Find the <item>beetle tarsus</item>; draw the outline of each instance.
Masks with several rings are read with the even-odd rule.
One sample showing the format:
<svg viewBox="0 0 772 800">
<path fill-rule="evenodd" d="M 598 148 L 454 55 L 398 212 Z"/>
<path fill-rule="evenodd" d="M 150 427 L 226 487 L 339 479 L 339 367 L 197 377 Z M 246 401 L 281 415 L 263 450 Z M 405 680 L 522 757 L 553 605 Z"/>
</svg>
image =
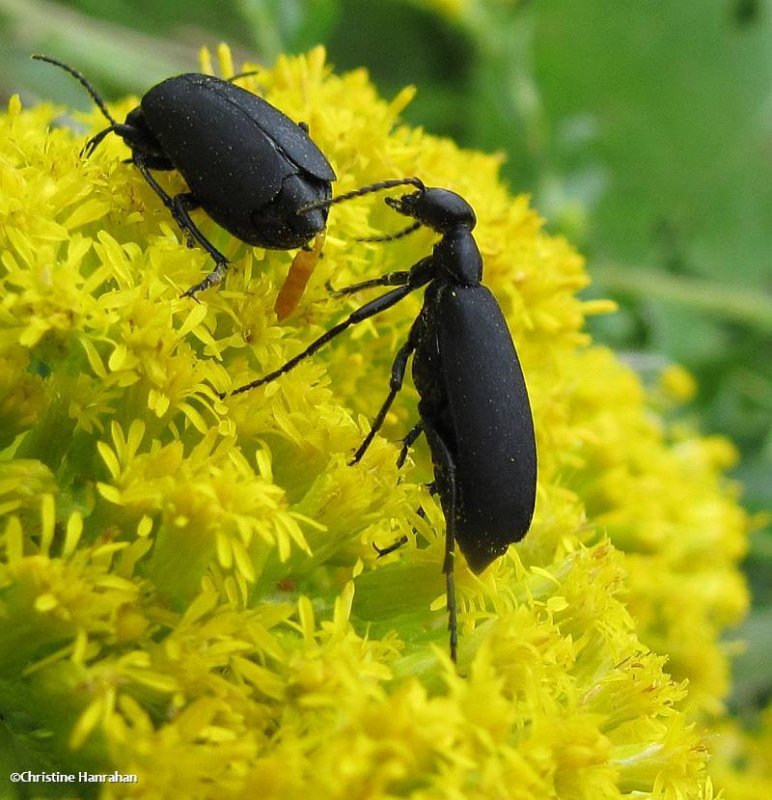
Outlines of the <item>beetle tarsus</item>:
<svg viewBox="0 0 772 800">
<path fill-rule="evenodd" d="M 196 295 L 205 290 L 222 282 L 226 270 L 228 266 L 228 262 L 219 262 L 213 270 L 201 281 L 188 289 L 180 295 L 181 298 L 188 297 L 197 300 Z"/>
<path fill-rule="evenodd" d="M 407 535 L 403 535 L 390 545 L 384 548 L 380 548 L 374 543 L 372 543 L 372 547 L 376 552 L 379 559 L 395 551 L 405 545 L 409 541 Z"/>
<path fill-rule="evenodd" d="M 419 421 L 408 433 L 403 439 L 399 455 L 397 461 L 397 469 L 401 469 L 406 461 L 409 449 L 418 438 L 424 430 L 422 421 Z M 436 493 L 436 481 L 428 485 L 434 487 L 432 494 Z"/>
</svg>

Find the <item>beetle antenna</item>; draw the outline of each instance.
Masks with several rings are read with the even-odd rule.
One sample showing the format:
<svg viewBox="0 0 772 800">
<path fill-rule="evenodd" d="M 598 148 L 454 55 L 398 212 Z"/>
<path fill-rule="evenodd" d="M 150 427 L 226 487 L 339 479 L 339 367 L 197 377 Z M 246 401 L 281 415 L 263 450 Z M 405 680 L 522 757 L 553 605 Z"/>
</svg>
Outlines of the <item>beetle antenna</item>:
<svg viewBox="0 0 772 800">
<path fill-rule="evenodd" d="M 393 233 L 380 236 L 357 238 L 355 241 L 362 243 L 378 243 L 387 242 L 402 238 L 419 229 L 421 226 L 421 222 L 416 222 L 399 231 Z"/>
<path fill-rule="evenodd" d="M 323 208 L 355 198 L 386 189 L 392 188 L 405 185 L 412 185 L 421 192 L 425 191 L 425 186 L 419 178 L 415 177 L 395 179 L 386 180 L 368 185 L 333 198 L 320 201 L 307 205 L 299 209 L 297 213 L 302 214 L 319 208 Z"/>
<path fill-rule="evenodd" d="M 84 87 L 108 121 L 114 126 L 119 124 L 115 118 L 110 113 L 101 97 L 91 83 L 86 79 L 84 75 L 72 67 L 62 62 L 51 57 L 39 54 L 33 54 L 32 59 L 49 63 L 62 69 L 67 72 L 72 76 Z"/>
<path fill-rule="evenodd" d="M 230 77 L 226 79 L 228 83 L 233 83 L 233 82 L 242 78 L 251 76 L 258 75 L 260 71 L 258 70 L 250 70 L 248 71 L 244 71 L 237 73 Z"/>
<path fill-rule="evenodd" d="M 85 158 L 89 158 L 99 144 L 109 133 L 113 132 L 116 127 L 117 123 L 108 127 L 96 134 L 90 139 L 85 144 L 82 148 L 80 155 Z M 127 163 L 134 163 L 131 159 Z"/>
</svg>

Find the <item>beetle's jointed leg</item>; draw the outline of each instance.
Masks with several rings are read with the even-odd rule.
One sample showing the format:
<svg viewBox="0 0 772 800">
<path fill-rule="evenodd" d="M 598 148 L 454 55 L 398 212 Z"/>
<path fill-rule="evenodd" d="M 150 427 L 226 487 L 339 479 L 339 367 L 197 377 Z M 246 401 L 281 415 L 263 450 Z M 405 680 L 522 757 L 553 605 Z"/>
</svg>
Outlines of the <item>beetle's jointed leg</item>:
<svg viewBox="0 0 772 800">
<path fill-rule="evenodd" d="M 221 282 L 228 265 L 228 261 L 224 255 L 212 245 L 195 224 L 190 216 L 189 212 L 199 207 L 199 204 L 191 193 L 181 193 L 174 196 L 169 195 L 154 177 L 141 157 L 135 157 L 134 162 L 146 181 L 159 197 L 172 214 L 180 229 L 188 236 L 200 244 L 209 254 L 215 262 L 215 267 L 203 280 L 186 290 L 181 297 L 194 297 L 197 293 Z"/>
</svg>

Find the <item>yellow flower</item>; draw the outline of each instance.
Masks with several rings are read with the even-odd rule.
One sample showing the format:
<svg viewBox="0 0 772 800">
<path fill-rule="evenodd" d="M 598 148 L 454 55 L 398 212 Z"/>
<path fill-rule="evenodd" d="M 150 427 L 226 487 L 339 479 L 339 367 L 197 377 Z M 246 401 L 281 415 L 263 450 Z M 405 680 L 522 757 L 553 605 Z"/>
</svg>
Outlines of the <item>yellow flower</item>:
<svg viewBox="0 0 772 800">
<path fill-rule="evenodd" d="M 669 398 L 677 402 L 687 402 L 693 399 L 697 391 L 697 387 L 694 378 L 684 369 L 676 365 L 670 365 L 661 372 L 660 379 L 660 383 L 663 393 Z"/>
<path fill-rule="evenodd" d="M 769 756 L 772 751 L 772 709 L 768 707 L 759 717 L 748 731 L 743 731 L 736 722 L 728 720 L 718 725 L 713 747 L 713 758 L 710 765 L 710 771 L 718 785 L 725 787 L 727 794 L 733 800 L 754 800 L 767 795 L 772 778 L 772 761 Z"/>
<path fill-rule="evenodd" d="M 424 486 L 433 472 L 425 446 L 416 446 L 405 469 L 396 471 L 398 441 L 416 421 L 416 391 L 406 386 L 361 465 L 347 465 L 386 393 L 390 365 L 421 304 L 416 296 L 339 338 L 277 382 L 220 402 L 221 393 L 280 365 L 363 299 L 331 300 L 325 282 L 340 286 L 414 264 L 429 253 L 434 238 L 426 230 L 385 244 L 357 241 L 400 227 L 378 196 L 332 207 L 323 257 L 295 314 L 278 325 L 272 305 L 294 254 L 247 247 L 198 214 L 203 233 L 232 260 L 224 283 L 192 301 L 178 297 L 212 266 L 203 250 L 191 248 L 113 135 L 85 162 L 77 155 L 86 136 L 56 124 L 60 112 L 47 106 L 25 111 L 16 97 L 0 121 L 0 549 L 0 710 L 21 771 L 41 762 L 63 771 L 137 774 L 137 784 L 103 784 L 102 797 L 421 798 L 711 798 L 705 715 L 720 712 L 729 674 L 719 637 L 741 615 L 748 599 L 737 568 L 748 525 L 724 476 L 732 446 L 666 427 L 648 406 L 639 382 L 611 353 L 593 346 L 583 328 L 586 315 L 610 311 L 609 303 L 581 301 L 576 292 L 588 283 L 582 260 L 565 240 L 547 235 L 525 197 L 512 198 L 498 180 L 498 160 L 398 124 L 411 89 L 385 103 L 362 72 L 333 75 L 319 48 L 243 79 L 244 84 L 308 127 L 339 175 L 338 194 L 377 180 L 414 175 L 462 193 L 475 207 L 486 282 L 498 297 L 518 346 L 533 403 L 540 461 L 537 512 L 529 535 L 478 577 L 458 559 L 459 671 L 448 659 L 442 563 L 444 519 Z M 381 560 L 372 550 L 405 536 L 408 545 Z M 174 173 L 158 176 L 172 194 L 185 186 Z M 233 75 L 230 53 L 221 49 L 219 71 Z M 104 121 L 94 112 L 87 121 L 97 131 Z M 113 109 L 120 118 L 137 101 Z"/>
</svg>

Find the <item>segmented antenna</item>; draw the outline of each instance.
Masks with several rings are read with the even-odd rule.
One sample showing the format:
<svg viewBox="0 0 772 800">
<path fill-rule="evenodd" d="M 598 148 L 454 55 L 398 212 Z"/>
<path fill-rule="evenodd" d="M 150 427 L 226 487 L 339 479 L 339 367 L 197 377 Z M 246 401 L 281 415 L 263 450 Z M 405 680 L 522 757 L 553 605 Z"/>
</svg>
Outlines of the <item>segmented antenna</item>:
<svg viewBox="0 0 772 800">
<path fill-rule="evenodd" d="M 119 124 L 111 114 L 107 108 L 104 102 L 92 84 L 86 79 L 84 75 L 72 67 L 62 62 L 51 57 L 39 54 L 33 54 L 32 59 L 49 63 L 62 69 L 67 72 L 77 80 L 87 91 L 107 120 L 114 126 Z"/>
<path fill-rule="evenodd" d="M 315 209 L 327 207 L 375 192 L 404 185 L 412 185 L 421 192 L 425 191 L 425 186 L 421 180 L 415 177 L 397 179 L 391 179 L 371 184 L 333 198 L 310 204 L 299 209 L 298 214 L 302 214 Z M 401 238 L 417 230 L 421 226 L 418 221 L 397 232 L 380 236 L 358 238 L 354 241 L 366 243 L 386 242 Z"/>
<path fill-rule="evenodd" d="M 386 189 L 392 188 L 405 185 L 412 185 L 421 192 L 425 191 L 425 187 L 422 181 L 418 178 L 414 177 L 409 178 L 391 179 L 375 183 L 329 199 L 320 201 L 304 206 L 298 210 L 298 214 L 302 214 L 315 209 L 327 207 L 339 203 L 358 197 Z"/>
</svg>

